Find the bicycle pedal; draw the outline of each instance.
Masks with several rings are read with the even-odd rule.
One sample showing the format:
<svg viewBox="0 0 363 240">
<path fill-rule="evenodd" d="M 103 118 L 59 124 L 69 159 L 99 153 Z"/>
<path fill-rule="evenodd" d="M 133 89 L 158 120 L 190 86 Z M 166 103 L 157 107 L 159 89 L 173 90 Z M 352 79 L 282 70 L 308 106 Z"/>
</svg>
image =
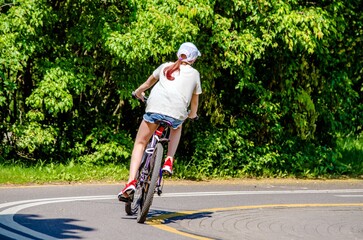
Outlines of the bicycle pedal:
<svg viewBox="0 0 363 240">
<path fill-rule="evenodd" d="M 126 197 L 122 195 L 119 195 L 118 198 L 119 201 L 127 203 L 130 201 L 130 198 Z"/>
<path fill-rule="evenodd" d="M 163 176 L 173 176 L 171 175 L 173 174 L 168 171 L 167 170 L 163 170 L 162 172 Z"/>
<path fill-rule="evenodd" d="M 158 189 L 157 192 L 157 193 L 159 197 L 162 193 L 162 190 Z"/>
<path fill-rule="evenodd" d="M 118 195 L 118 200 L 122 202 L 132 202 L 134 198 L 134 191 L 131 191 L 128 195 L 127 191 L 125 195 L 125 193 L 123 194 Z"/>
</svg>

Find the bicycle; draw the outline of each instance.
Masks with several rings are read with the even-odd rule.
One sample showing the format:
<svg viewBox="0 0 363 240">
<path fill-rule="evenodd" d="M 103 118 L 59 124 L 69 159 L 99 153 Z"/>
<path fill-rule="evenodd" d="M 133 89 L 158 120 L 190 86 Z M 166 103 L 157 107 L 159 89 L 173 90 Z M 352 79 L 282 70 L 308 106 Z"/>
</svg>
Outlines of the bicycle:
<svg viewBox="0 0 363 240">
<path fill-rule="evenodd" d="M 171 123 L 167 121 L 160 120 L 156 129 L 148 143 L 143 155 L 140 166 L 138 170 L 136 178 L 137 182 L 136 189 L 133 195 L 131 196 L 129 201 L 125 203 L 125 212 L 129 215 L 135 215 L 137 212 L 137 223 L 144 223 L 146 219 L 153 200 L 154 194 L 157 193 L 159 197 L 162 193 L 163 185 L 163 173 L 162 168 L 164 151 L 164 147 L 163 145 L 169 142 L 169 138 Z M 142 102 L 146 102 L 147 98 L 143 95 L 144 101 Z M 133 97 L 137 98 L 133 92 Z M 196 120 L 197 118 L 191 120 Z"/>
</svg>

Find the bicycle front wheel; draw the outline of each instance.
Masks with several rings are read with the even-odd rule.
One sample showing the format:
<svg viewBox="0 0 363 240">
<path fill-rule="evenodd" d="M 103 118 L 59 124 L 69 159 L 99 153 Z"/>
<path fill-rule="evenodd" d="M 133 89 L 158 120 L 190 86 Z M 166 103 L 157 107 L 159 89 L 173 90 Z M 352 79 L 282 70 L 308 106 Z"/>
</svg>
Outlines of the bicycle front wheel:
<svg viewBox="0 0 363 240">
<path fill-rule="evenodd" d="M 139 206 L 139 209 L 137 218 L 137 222 L 140 223 L 144 223 L 146 219 L 149 210 L 152 203 L 155 190 L 161 167 L 161 165 L 163 154 L 163 147 L 161 143 L 157 143 L 157 144 L 154 151 L 150 161 L 150 165 L 149 174 L 147 180 L 144 184 L 143 198 L 142 202 Z"/>
</svg>

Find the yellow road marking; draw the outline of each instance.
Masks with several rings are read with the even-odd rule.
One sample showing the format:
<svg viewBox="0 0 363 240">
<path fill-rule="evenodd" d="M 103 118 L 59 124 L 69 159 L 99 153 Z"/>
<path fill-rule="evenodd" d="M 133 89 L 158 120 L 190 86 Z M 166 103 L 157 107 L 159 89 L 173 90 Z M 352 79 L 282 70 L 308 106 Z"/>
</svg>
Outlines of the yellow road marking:
<svg viewBox="0 0 363 240">
<path fill-rule="evenodd" d="M 147 224 L 164 231 L 170 232 L 176 234 L 194 239 L 203 240 L 213 240 L 210 238 L 204 237 L 189 233 L 183 232 L 169 226 L 165 225 L 166 220 L 173 218 L 180 217 L 197 214 L 208 212 L 214 212 L 229 211 L 250 209 L 265 208 L 282 208 L 280 207 L 289 208 L 296 208 L 319 207 L 363 207 L 363 203 L 332 203 L 322 204 L 319 203 L 315 204 L 272 204 L 260 205 L 244 206 L 240 206 L 220 208 L 214 208 L 191 211 L 188 211 L 172 213 L 164 214 L 154 217 L 150 218 L 146 223 Z"/>
</svg>

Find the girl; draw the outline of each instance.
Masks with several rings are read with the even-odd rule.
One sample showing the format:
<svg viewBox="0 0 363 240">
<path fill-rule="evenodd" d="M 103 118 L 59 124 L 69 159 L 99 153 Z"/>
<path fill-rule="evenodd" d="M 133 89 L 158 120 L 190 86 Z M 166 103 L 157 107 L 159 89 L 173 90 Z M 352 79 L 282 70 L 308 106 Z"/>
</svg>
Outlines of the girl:
<svg viewBox="0 0 363 240">
<path fill-rule="evenodd" d="M 151 91 L 147 101 L 146 113 L 144 115 L 136 137 L 132 153 L 128 183 L 118 195 L 119 200 L 127 202 L 135 190 L 136 182 L 136 176 L 142 157 L 145 148 L 148 142 L 158 125 L 156 123 L 157 120 L 166 120 L 172 123 L 172 127 L 170 132 L 167 156 L 162 169 L 165 173 L 172 174 L 172 169 L 176 150 L 179 143 L 183 121 L 187 118 L 196 118 L 199 98 L 199 96 L 202 92 L 199 72 L 191 66 L 201 54 L 193 43 L 187 42 L 181 45 L 177 53 L 178 60 L 174 63 L 170 62 L 160 65 L 139 88 L 133 91 L 137 98 L 142 99 L 144 92 L 155 84 Z M 190 105 L 190 113 L 187 112 Z"/>
</svg>

